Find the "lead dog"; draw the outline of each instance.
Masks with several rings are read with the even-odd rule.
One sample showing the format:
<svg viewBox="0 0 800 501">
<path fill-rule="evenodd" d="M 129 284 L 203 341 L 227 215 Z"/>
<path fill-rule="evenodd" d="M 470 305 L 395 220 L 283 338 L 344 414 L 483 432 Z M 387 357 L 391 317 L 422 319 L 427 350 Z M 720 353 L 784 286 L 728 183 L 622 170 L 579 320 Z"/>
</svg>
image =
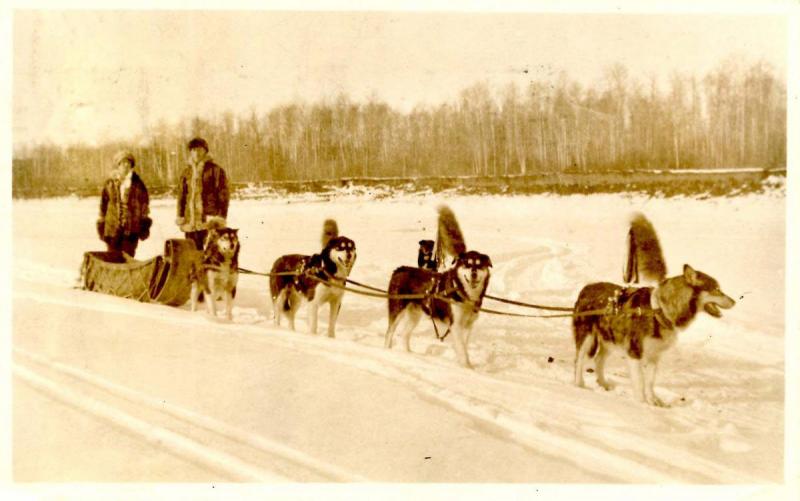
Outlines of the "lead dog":
<svg viewBox="0 0 800 501">
<path fill-rule="evenodd" d="M 329 305 L 328 337 L 335 338 L 335 328 L 344 292 L 342 288 L 336 286 L 344 286 L 356 259 L 356 244 L 349 238 L 338 235 L 338 228 L 334 220 L 327 220 L 323 228 L 322 243 L 323 249 L 319 254 L 309 255 L 292 254 L 282 256 L 274 262 L 270 279 L 270 290 L 273 303 L 273 318 L 276 326 L 280 325 L 281 316 L 286 314 L 291 330 L 295 329 L 295 316 L 302 302 L 308 302 L 308 311 L 309 333 L 317 334 L 317 320 L 319 308 L 325 304 Z"/>
<path fill-rule="evenodd" d="M 238 258 L 240 247 L 238 236 L 238 230 L 226 227 L 224 219 L 213 217 L 206 224 L 208 230 L 202 250 L 198 250 L 192 259 L 192 265 L 190 269 L 191 291 L 190 295 L 192 311 L 196 311 L 200 293 L 202 292 L 210 315 L 216 316 L 216 301 L 224 299 L 226 320 L 232 320 L 232 308 L 238 277 Z"/>
<path fill-rule="evenodd" d="M 459 253 L 451 267 L 443 272 L 405 266 L 397 268 L 392 274 L 389 285 L 388 314 L 388 326 L 385 336 L 385 347 L 391 350 L 396 329 L 403 323 L 399 336 L 404 340 L 405 351 L 410 351 L 410 335 L 423 315 L 431 317 L 438 338 L 443 339 L 452 332 L 453 346 L 460 365 L 471 368 L 468 352 L 469 338 L 489 283 L 491 262 L 488 256 L 475 251 Z M 456 247 L 465 248 L 464 242 L 453 213 L 444 206 L 439 212 L 439 232 L 448 234 L 439 236 L 439 242 L 456 242 Z M 411 298 L 393 297 L 400 295 L 425 295 L 426 297 Z M 447 252 L 453 254 L 453 246 L 448 244 Z"/>
<path fill-rule="evenodd" d="M 685 264 L 681 275 L 665 279 L 666 271 L 655 231 L 643 216 L 638 216 L 632 223 L 631 235 L 638 235 L 632 242 L 649 242 L 646 250 L 634 243 L 630 244 L 626 279 L 636 276 L 658 279 L 655 287 L 624 287 L 606 282 L 589 284 L 581 290 L 574 307 L 573 330 L 576 351 L 574 373 L 574 383 L 583 388 L 584 359 L 594 357 L 598 384 L 606 390 L 611 388 L 604 375 L 605 360 L 612 349 L 622 351 L 627 359 L 635 399 L 656 406 L 667 406 L 655 395 L 654 384 L 660 356 L 675 343 L 679 333 L 689 327 L 699 311 L 704 311 L 716 318 L 721 317 L 720 308 L 728 309 L 735 305 L 735 301 L 722 292 L 717 280 Z M 639 266 L 648 261 L 648 270 L 632 270 L 630 266 Z M 632 260 L 638 260 L 639 264 L 631 264 Z M 638 254 L 636 259 L 629 254 Z"/>
</svg>

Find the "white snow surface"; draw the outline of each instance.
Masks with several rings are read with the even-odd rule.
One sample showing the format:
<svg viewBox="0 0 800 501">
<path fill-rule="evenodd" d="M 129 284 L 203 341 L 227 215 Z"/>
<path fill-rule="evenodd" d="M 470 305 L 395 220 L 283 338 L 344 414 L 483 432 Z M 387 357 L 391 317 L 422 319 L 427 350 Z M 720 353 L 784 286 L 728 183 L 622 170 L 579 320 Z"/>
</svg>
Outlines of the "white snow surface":
<svg viewBox="0 0 800 501">
<path fill-rule="evenodd" d="M 435 238 L 436 206 L 446 202 L 457 214 L 468 248 L 490 254 L 493 264 L 489 294 L 541 304 L 570 307 L 582 286 L 593 281 L 621 281 L 627 223 L 634 210 L 644 212 L 658 230 L 670 275 L 678 274 L 685 262 L 715 277 L 737 304 L 718 320 L 702 314 L 662 359 L 655 390 L 671 407 L 655 409 L 633 401 L 625 360 L 613 354 L 605 371 L 616 388 L 607 393 L 587 374 L 587 390 L 572 386 L 574 347 L 569 319 L 516 318 L 483 313 L 477 322 L 469 348 L 475 370 L 458 367 L 450 344 L 437 342 L 429 322 L 421 322 L 411 341 L 412 354 L 383 348 L 386 300 L 346 293 L 334 340 L 305 333 L 305 309 L 300 310 L 297 333 L 273 326 L 266 277 L 241 275 L 232 322 L 209 318 L 206 312 L 142 303 L 75 289 L 83 251 L 104 249 L 93 228 L 99 200 L 72 198 L 13 202 L 13 273 L 14 475 L 16 480 L 163 481 L 302 481 L 613 483 L 769 483 L 783 481 L 784 367 L 785 198 L 781 192 L 725 198 L 650 198 L 638 195 L 512 196 L 398 195 L 380 200 L 347 192 L 321 200 L 315 196 L 232 201 L 228 224 L 241 230 L 240 266 L 265 273 L 282 253 L 318 253 L 322 221 L 334 217 L 342 233 L 357 242 L 358 258 L 351 279 L 384 288 L 394 267 L 415 264 L 418 239 Z M 100 468 L 89 460 L 78 466 L 43 444 L 31 447 L 25 425 L 34 409 L 40 421 L 46 406 L 53 414 L 73 412 L 123 432 L 178 462 L 138 473 L 124 466 Z M 136 254 L 140 260 L 162 253 L 164 240 L 181 236 L 174 224 L 175 200 L 152 201 L 153 229 Z M 141 450 L 120 440 L 112 458 L 124 463 L 140 455 Z M 487 301 L 485 307 L 520 313 L 545 313 Z M 45 431 L 55 437 L 67 434 L 54 418 Z M 87 457 L 108 444 L 82 442 Z M 325 331 L 327 313 L 322 311 L 320 333 Z"/>
</svg>

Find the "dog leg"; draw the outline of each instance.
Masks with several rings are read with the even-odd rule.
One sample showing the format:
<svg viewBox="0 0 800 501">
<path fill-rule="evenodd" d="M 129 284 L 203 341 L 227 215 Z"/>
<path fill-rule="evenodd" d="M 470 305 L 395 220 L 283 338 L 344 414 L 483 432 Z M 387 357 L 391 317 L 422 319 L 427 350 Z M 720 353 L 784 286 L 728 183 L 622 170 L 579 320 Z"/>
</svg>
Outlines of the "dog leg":
<svg viewBox="0 0 800 501">
<path fill-rule="evenodd" d="M 191 290 L 190 294 L 191 302 L 191 311 L 194 312 L 197 310 L 198 299 L 199 295 L 199 286 L 197 282 L 193 281 L 191 285 Z"/>
<path fill-rule="evenodd" d="M 216 317 L 216 291 L 210 290 L 204 294 L 206 298 L 206 302 L 208 313 L 211 317 Z"/>
<path fill-rule="evenodd" d="M 290 328 L 293 331 L 295 331 L 295 321 L 297 313 L 301 305 L 302 297 L 300 294 L 293 290 L 288 292 L 287 293 L 287 299 L 290 303 L 290 307 L 287 312 L 287 316 Z"/>
<path fill-rule="evenodd" d="M 232 321 L 233 317 L 232 318 L 233 299 L 231 290 L 226 290 L 225 295 L 225 304 L 226 318 L 228 321 Z"/>
<path fill-rule="evenodd" d="M 417 307 L 413 307 L 407 311 L 406 323 L 402 337 L 404 341 L 404 347 L 406 352 L 411 352 L 410 343 L 411 334 L 418 324 L 423 315 L 423 313 L 421 309 Z"/>
<path fill-rule="evenodd" d="M 579 348 L 576 352 L 574 366 L 574 384 L 579 387 L 585 387 L 584 378 L 584 363 L 591 348 L 593 343 L 595 342 L 595 335 L 592 334 L 585 337 Z"/>
<path fill-rule="evenodd" d="M 645 400 L 648 404 L 659 407 L 668 407 L 668 405 L 656 396 L 654 390 L 654 383 L 657 370 L 658 359 L 647 359 L 643 361 L 644 389 L 644 394 Z"/>
<path fill-rule="evenodd" d="M 467 348 L 467 338 L 468 334 L 463 327 L 457 324 L 453 324 L 451 335 L 453 338 L 453 344 L 459 364 L 463 367 L 471 369 L 473 368 L 469 360 Z"/>
<path fill-rule="evenodd" d="M 338 317 L 340 311 L 342 298 L 338 297 L 330 302 L 329 321 L 328 325 L 327 334 L 329 338 L 335 338 L 335 328 Z"/>
<path fill-rule="evenodd" d="M 315 335 L 317 334 L 317 326 L 319 305 L 315 297 L 313 301 L 309 302 L 308 311 L 308 315 L 309 333 Z"/>
<path fill-rule="evenodd" d="M 278 302 L 278 298 L 277 297 L 272 300 L 272 323 L 275 324 L 275 327 L 281 327 L 281 310 L 284 306 Z"/>
<path fill-rule="evenodd" d="M 414 330 L 418 323 L 415 321 L 413 315 L 407 319 L 409 321 L 406 325 L 405 331 L 403 333 L 403 349 L 405 349 L 407 353 L 411 353 L 411 334 Z"/>
<path fill-rule="evenodd" d="M 635 359 L 629 356 L 627 357 L 631 382 L 634 395 L 634 398 L 640 402 L 645 402 L 644 388 L 642 370 L 642 363 L 640 359 Z"/>
<path fill-rule="evenodd" d="M 604 365 L 609 353 L 607 349 L 603 347 L 602 343 L 599 344 L 595 360 L 595 368 L 598 385 L 607 391 L 613 390 L 613 385 L 605 379 L 604 370 Z"/>
<path fill-rule="evenodd" d="M 420 320 L 422 313 L 415 305 L 408 306 L 399 313 L 392 324 L 387 331 L 387 336 L 385 340 L 385 346 L 391 349 L 392 343 L 392 339 L 397 329 L 397 335 L 403 343 L 404 348 L 406 352 L 410 352 L 410 335 Z"/>
<path fill-rule="evenodd" d="M 384 347 L 387 349 L 391 349 L 393 344 L 393 339 L 396 328 L 399 321 L 403 314 L 402 312 L 392 320 L 391 318 L 385 334 Z"/>
<path fill-rule="evenodd" d="M 278 327 L 280 326 L 280 319 L 282 314 L 283 308 L 283 303 L 285 299 L 285 291 L 282 290 L 277 297 L 273 298 L 272 304 L 273 308 L 272 315 L 273 313 L 273 321 L 275 326 Z"/>
</svg>

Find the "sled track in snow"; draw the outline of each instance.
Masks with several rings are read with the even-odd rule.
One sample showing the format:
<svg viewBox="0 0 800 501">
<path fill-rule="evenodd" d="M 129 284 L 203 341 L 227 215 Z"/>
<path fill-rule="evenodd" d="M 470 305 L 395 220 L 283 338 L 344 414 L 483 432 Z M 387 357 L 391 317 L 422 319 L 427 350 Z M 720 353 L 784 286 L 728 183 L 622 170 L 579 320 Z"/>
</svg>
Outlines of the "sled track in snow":
<svg viewBox="0 0 800 501">
<path fill-rule="evenodd" d="M 758 482 L 757 478 L 657 440 L 648 440 L 627 431 L 617 423 L 612 413 L 590 405 L 580 399 L 563 398 L 565 393 L 582 390 L 547 382 L 540 387 L 505 381 L 476 372 L 467 371 L 436 360 L 379 349 L 343 340 L 334 340 L 294 333 L 269 327 L 235 324 L 211 324 L 202 316 L 187 314 L 173 316 L 169 321 L 178 325 L 206 325 L 211 333 L 227 336 L 241 336 L 260 344 L 272 344 L 316 355 L 402 383 L 443 406 L 483 423 L 498 431 L 498 436 L 509 435 L 514 442 L 535 451 L 563 459 L 595 473 L 628 482 L 660 482 L 735 483 Z M 80 303 L 79 308 L 120 313 L 132 316 L 164 321 L 161 311 L 150 311 L 151 305 L 133 309 L 111 297 L 109 301 Z M 531 404 L 525 405 L 524 411 L 515 411 L 492 391 L 498 385 L 512 394 L 524 391 Z M 42 302 L 64 304 L 76 308 L 76 303 L 40 294 L 16 294 L 16 297 Z M 536 405 L 535 402 L 552 402 L 557 408 L 555 412 L 548 405 Z M 565 416 L 559 417 L 558 409 L 562 409 Z M 598 426 L 610 422 L 613 426 Z"/>
<path fill-rule="evenodd" d="M 208 467 L 238 481 L 259 482 L 290 482 L 294 479 L 261 467 L 235 455 L 206 446 L 182 434 L 139 418 L 100 399 L 90 397 L 69 388 L 69 384 L 60 383 L 22 365 L 13 363 L 13 373 L 29 386 L 71 406 L 119 427 L 175 454 Z M 310 472 L 311 476 L 324 481 L 367 481 L 366 478 L 351 473 L 259 435 L 242 430 L 212 418 L 157 399 L 135 390 L 114 383 L 89 372 L 50 360 L 25 350 L 14 348 L 14 354 L 27 361 L 116 397 L 121 398 L 137 406 L 168 415 L 191 427 L 202 430 L 202 436 L 215 435 L 242 445 L 245 451 L 254 449 L 269 456 L 273 456 Z"/>
</svg>

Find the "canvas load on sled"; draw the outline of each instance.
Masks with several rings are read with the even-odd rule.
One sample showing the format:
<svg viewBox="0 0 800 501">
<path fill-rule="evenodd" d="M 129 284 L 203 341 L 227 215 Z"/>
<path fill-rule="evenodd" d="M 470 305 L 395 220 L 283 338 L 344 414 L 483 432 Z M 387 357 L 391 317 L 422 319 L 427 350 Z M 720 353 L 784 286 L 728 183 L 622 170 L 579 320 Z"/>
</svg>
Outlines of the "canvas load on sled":
<svg viewBox="0 0 800 501">
<path fill-rule="evenodd" d="M 170 239 L 165 242 L 164 254 L 145 261 L 132 259 L 120 252 L 94 251 L 84 253 L 81 271 L 83 289 L 99 292 L 144 302 L 151 302 L 174 306 L 182 306 L 189 299 L 191 290 L 190 271 L 196 248 L 192 241 L 184 239 Z"/>
</svg>

